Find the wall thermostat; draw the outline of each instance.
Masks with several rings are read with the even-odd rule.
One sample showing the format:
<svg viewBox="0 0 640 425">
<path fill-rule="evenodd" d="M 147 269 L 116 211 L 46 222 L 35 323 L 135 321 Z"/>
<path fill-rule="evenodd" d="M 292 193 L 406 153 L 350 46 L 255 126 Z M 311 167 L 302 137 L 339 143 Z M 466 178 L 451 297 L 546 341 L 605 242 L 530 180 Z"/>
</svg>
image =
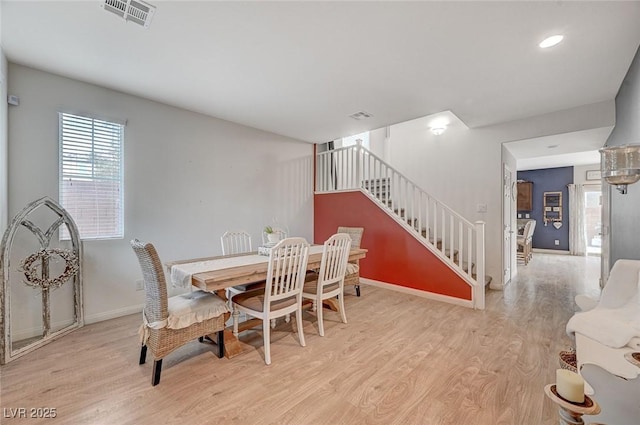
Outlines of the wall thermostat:
<svg viewBox="0 0 640 425">
<path fill-rule="evenodd" d="M 18 106 L 20 101 L 19 97 L 14 95 L 9 95 L 8 98 L 8 104 L 11 105 Z"/>
</svg>

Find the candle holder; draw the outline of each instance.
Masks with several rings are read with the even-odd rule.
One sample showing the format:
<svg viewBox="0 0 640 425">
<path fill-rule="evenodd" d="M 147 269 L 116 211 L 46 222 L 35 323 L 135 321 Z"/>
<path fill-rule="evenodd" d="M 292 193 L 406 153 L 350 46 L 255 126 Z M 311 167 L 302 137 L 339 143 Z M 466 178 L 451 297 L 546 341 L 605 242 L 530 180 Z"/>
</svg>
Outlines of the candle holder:
<svg viewBox="0 0 640 425">
<path fill-rule="evenodd" d="M 638 367 L 640 367 L 640 352 L 629 352 L 624 355 L 624 356 L 627 361 L 634 365 Z"/>
<path fill-rule="evenodd" d="M 560 425 L 584 425 L 582 418 L 583 415 L 595 415 L 599 414 L 601 410 L 599 405 L 593 400 L 589 396 L 585 395 L 585 399 L 583 403 L 573 403 L 561 397 L 557 392 L 555 384 L 548 384 L 544 389 L 546 396 L 559 406 Z"/>
</svg>

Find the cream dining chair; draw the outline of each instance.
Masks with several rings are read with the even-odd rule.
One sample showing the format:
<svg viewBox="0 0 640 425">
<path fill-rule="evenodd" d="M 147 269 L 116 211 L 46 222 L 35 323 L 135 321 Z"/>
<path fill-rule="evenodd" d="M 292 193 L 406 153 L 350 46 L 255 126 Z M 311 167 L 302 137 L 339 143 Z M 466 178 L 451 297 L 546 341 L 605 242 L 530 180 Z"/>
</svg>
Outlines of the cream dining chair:
<svg viewBox="0 0 640 425">
<path fill-rule="evenodd" d="M 223 255 L 229 255 L 250 252 L 252 251 L 252 240 L 250 234 L 244 231 L 227 231 L 222 235 L 221 239 L 222 251 Z"/>
<path fill-rule="evenodd" d="M 360 277 L 359 272 L 360 268 L 359 264 L 359 260 L 356 260 L 347 264 L 345 280 L 345 285 L 347 286 L 351 285 L 355 286 L 356 294 L 359 298 L 360 294 Z M 364 227 L 347 227 L 339 226 L 336 233 L 344 233 L 349 235 L 352 241 L 351 248 L 360 248 L 364 230 Z"/>
<path fill-rule="evenodd" d="M 217 333 L 218 355 L 220 359 L 224 354 L 224 343 L 225 315 L 229 310 L 225 302 L 215 294 L 202 291 L 194 291 L 168 298 L 166 282 L 161 261 L 153 245 L 133 239 L 131 245 L 138 259 L 142 270 L 145 289 L 145 305 L 143 311 L 143 323 L 140 329 L 141 347 L 139 364 L 144 364 L 146 360 L 147 349 L 150 349 L 154 359 L 154 364 L 152 372 L 152 386 L 157 385 L 160 381 L 163 358 L 181 346 L 195 339 L 202 341 L 204 336 Z"/>
<path fill-rule="evenodd" d="M 274 319 L 296 313 L 296 317 L 299 342 L 301 346 L 305 346 L 301 308 L 302 300 L 302 290 L 304 283 L 308 257 L 309 245 L 304 238 L 288 238 L 279 242 L 271 249 L 268 266 L 266 284 L 264 289 L 250 291 L 235 295 L 231 299 L 234 309 L 245 314 L 262 320 L 265 362 L 268 366 L 271 362 L 270 349 L 270 335 L 271 323 Z M 233 333 L 237 338 L 238 332 L 238 320 L 234 314 Z"/>
<path fill-rule="evenodd" d="M 234 255 L 248 253 L 252 251 L 252 240 L 251 235 L 244 231 L 240 230 L 241 231 L 227 231 L 220 237 L 223 255 Z M 229 300 L 233 296 L 247 291 L 264 288 L 264 281 L 259 282 L 253 282 L 234 286 L 227 288 L 227 297 Z M 237 309 L 233 308 L 233 312 L 232 315 L 237 319 L 239 316 Z"/>
<path fill-rule="evenodd" d="M 343 323 L 347 323 L 344 304 L 344 285 L 345 273 L 351 245 L 351 237 L 347 234 L 342 234 L 338 233 L 330 237 L 324 244 L 320 268 L 318 272 L 308 273 L 306 279 L 303 289 L 302 298 L 313 300 L 312 311 L 316 311 L 319 332 L 320 336 L 324 336 L 323 313 L 323 300 L 338 297 L 339 303 L 339 311 Z"/>
</svg>

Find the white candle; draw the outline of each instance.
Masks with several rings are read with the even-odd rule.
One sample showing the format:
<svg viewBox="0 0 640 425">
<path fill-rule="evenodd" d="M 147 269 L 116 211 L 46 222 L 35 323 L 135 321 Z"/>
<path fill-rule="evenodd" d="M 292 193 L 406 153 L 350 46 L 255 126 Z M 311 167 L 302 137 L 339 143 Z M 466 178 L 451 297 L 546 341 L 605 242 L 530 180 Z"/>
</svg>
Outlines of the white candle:
<svg viewBox="0 0 640 425">
<path fill-rule="evenodd" d="M 578 403 L 584 403 L 584 380 L 579 374 L 565 369 L 557 369 L 556 374 L 556 389 L 558 394 L 563 398 L 571 402 Z"/>
</svg>

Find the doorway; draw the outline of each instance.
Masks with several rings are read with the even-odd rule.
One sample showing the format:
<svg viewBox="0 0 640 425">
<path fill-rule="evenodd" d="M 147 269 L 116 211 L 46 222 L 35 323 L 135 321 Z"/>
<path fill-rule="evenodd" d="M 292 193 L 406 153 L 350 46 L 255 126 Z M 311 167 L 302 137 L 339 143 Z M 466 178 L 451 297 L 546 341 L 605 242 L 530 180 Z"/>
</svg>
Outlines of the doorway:
<svg viewBox="0 0 640 425">
<path fill-rule="evenodd" d="M 584 185 L 584 220 L 586 243 L 586 251 L 587 255 L 595 255 L 600 256 L 602 252 L 602 219 L 601 215 L 602 209 L 602 193 L 600 185 Z"/>
</svg>

